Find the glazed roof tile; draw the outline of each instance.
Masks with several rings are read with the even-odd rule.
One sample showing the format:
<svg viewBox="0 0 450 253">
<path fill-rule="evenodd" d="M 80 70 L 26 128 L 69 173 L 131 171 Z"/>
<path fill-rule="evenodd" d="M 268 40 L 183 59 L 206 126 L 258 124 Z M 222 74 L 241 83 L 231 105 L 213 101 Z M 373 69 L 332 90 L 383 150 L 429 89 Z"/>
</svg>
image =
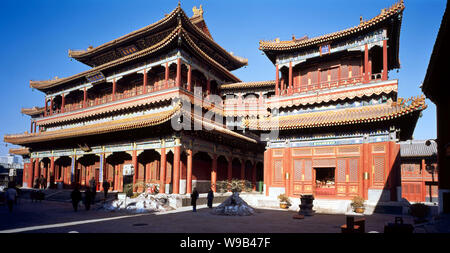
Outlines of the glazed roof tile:
<svg viewBox="0 0 450 253">
<path fill-rule="evenodd" d="M 44 90 L 88 75 L 99 72 L 122 63 L 130 61 L 145 56 L 152 54 L 162 49 L 167 45 L 172 42 L 179 36 L 185 39 L 187 43 L 195 51 L 214 66 L 219 69 L 231 79 L 233 80 L 240 81 L 240 79 L 235 76 L 223 66 L 210 57 L 197 46 L 190 37 L 188 32 L 179 24 L 168 36 L 159 42 L 150 47 L 121 58 L 115 60 L 93 68 L 89 70 L 79 73 L 70 77 L 56 79 L 44 81 L 30 81 L 30 86 L 37 89 Z"/>
<path fill-rule="evenodd" d="M 403 157 L 412 157 L 433 156 L 437 156 L 437 146 L 436 142 L 432 141 L 430 141 L 430 145 L 428 146 L 426 145 L 426 141 L 424 140 L 409 140 L 407 141 L 399 142 L 400 146 L 400 156 Z"/>
<path fill-rule="evenodd" d="M 199 35 L 217 50 L 224 56 L 235 63 L 239 67 L 241 67 L 248 64 L 248 60 L 244 58 L 236 56 L 222 48 L 222 47 L 213 40 L 211 34 L 203 32 L 198 26 L 194 25 L 199 22 L 204 21 L 202 15 L 195 15 L 191 18 L 188 17 L 185 12 L 181 8 L 179 4 L 171 13 L 167 15 L 162 19 L 154 23 L 144 27 L 108 42 L 94 48 L 91 47 L 86 50 L 69 50 L 69 57 L 73 58 L 78 59 L 92 55 L 98 52 L 103 52 L 114 46 L 124 42 L 132 40 L 132 39 L 149 32 L 155 28 L 170 22 L 179 15 L 181 15 L 181 17 L 186 23 L 191 28 L 196 31 L 198 35 Z"/>
<path fill-rule="evenodd" d="M 273 41 L 260 41 L 260 50 L 266 51 L 267 50 L 285 50 L 298 49 L 327 42 L 336 39 L 351 35 L 361 31 L 369 29 L 382 22 L 399 13 L 403 11 L 405 7 L 402 0 L 396 3 L 387 9 L 382 9 L 380 14 L 371 19 L 367 21 L 360 22 L 360 24 L 356 26 L 347 29 L 317 37 L 306 39 L 285 41 L 281 41 L 277 40 Z"/>
<path fill-rule="evenodd" d="M 383 93 L 386 94 L 393 92 L 397 93 L 398 87 L 398 82 L 388 83 L 373 84 L 368 88 L 366 84 L 360 85 L 356 85 L 346 88 L 346 90 L 333 89 L 329 89 L 322 91 L 317 91 L 309 93 L 305 93 L 301 94 L 297 97 L 289 97 L 286 99 L 280 96 L 278 100 L 269 100 L 267 106 L 270 108 L 286 108 L 296 106 L 318 104 L 323 103 L 334 102 L 340 100 L 359 98 L 366 96 L 379 95 Z"/>
<path fill-rule="evenodd" d="M 263 81 L 245 82 L 234 83 L 228 84 L 224 84 L 220 86 L 220 89 L 224 90 L 231 89 L 240 89 L 253 88 L 270 87 L 274 87 L 275 85 L 275 80 L 271 80 L 267 81 Z"/>
<path fill-rule="evenodd" d="M 422 96 L 417 98 L 413 98 L 406 100 L 399 100 L 400 102 L 387 103 L 378 105 L 365 106 L 361 107 L 340 109 L 325 111 L 305 113 L 291 115 L 270 117 L 269 118 L 244 120 L 244 126 L 250 129 L 261 130 L 265 130 L 278 129 L 282 130 L 321 127 L 343 125 L 382 121 L 397 118 L 410 113 L 426 109 L 425 98 Z"/>
</svg>

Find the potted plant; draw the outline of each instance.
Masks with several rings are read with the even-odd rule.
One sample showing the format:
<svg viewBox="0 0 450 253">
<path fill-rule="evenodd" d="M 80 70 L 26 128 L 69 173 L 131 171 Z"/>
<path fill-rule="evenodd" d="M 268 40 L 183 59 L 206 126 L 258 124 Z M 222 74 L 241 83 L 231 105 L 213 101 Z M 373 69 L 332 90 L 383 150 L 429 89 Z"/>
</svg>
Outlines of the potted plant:
<svg viewBox="0 0 450 253">
<path fill-rule="evenodd" d="M 284 194 L 280 194 L 278 197 L 278 198 L 280 202 L 280 208 L 287 209 L 291 206 L 291 202 L 289 198 L 290 197 L 288 197 Z"/>
<path fill-rule="evenodd" d="M 355 196 L 352 200 L 351 205 L 354 211 L 354 212 L 359 213 L 364 213 L 365 208 L 364 206 L 364 202 L 365 202 L 364 198 L 363 198 L 359 196 Z"/>
</svg>

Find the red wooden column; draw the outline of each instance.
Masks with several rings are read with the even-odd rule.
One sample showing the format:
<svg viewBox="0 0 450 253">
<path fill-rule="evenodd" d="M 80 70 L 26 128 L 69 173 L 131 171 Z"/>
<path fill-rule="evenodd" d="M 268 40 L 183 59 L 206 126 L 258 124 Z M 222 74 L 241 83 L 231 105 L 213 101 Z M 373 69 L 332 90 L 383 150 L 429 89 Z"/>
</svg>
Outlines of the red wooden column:
<svg viewBox="0 0 450 253">
<path fill-rule="evenodd" d="M 181 153 L 180 152 L 181 146 L 177 146 L 175 147 L 174 148 L 174 152 L 173 177 L 173 193 L 175 194 L 179 194 L 179 190 L 180 174 L 180 157 Z"/>
<path fill-rule="evenodd" d="M 147 71 L 148 70 L 144 69 L 143 76 L 143 94 L 147 93 L 147 81 L 148 83 L 147 76 Z"/>
<path fill-rule="evenodd" d="M 112 101 L 115 101 L 116 99 L 115 95 L 116 91 L 116 79 L 113 79 L 112 94 Z"/>
<path fill-rule="evenodd" d="M 210 78 L 208 75 L 207 82 L 207 95 L 210 95 L 211 88 L 210 83 Z"/>
<path fill-rule="evenodd" d="M 266 150 L 264 153 L 264 183 L 266 187 L 265 191 L 265 195 L 268 196 L 269 194 L 269 186 L 270 178 L 269 180 L 270 173 L 269 171 L 271 162 L 270 157 L 270 153 L 269 155 L 270 150 Z"/>
<path fill-rule="evenodd" d="M 61 113 L 64 113 L 65 111 L 64 106 L 65 108 L 65 95 L 63 92 L 62 96 L 61 111 Z"/>
<path fill-rule="evenodd" d="M 177 61 L 177 66 L 176 81 L 176 85 L 177 87 L 181 87 L 181 58 L 178 58 Z"/>
<path fill-rule="evenodd" d="M 369 59 L 368 46 L 369 45 L 365 44 L 364 62 L 364 81 L 366 84 L 369 80 Z"/>
<path fill-rule="evenodd" d="M 387 80 L 387 71 L 388 73 L 387 67 L 387 59 L 388 61 L 387 56 L 388 58 L 387 53 L 387 40 L 383 40 L 383 67 L 382 80 Z"/>
<path fill-rule="evenodd" d="M 211 187 L 214 193 L 215 192 L 216 192 L 217 173 L 217 155 L 215 154 L 214 153 L 212 163 L 211 180 Z"/>
<path fill-rule="evenodd" d="M 52 177 L 55 178 L 54 162 L 54 157 L 52 156 L 50 160 L 50 171 L 48 179 L 48 182 L 50 182 L 50 177 L 54 176 Z"/>
<path fill-rule="evenodd" d="M 51 98 L 50 109 L 50 115 L 53 115 L 53 97 Z"/>
<path fill-rule="evenodd" d="M 253 166 L 252 169 L 252 186 L 253 186 L 252 188 L 255 192 L 256 188 L 256 168 L 257 162 L 255 161 Z"/>
<path fill-rule="evenodd" d="M 280 87 L 281 85 L 280 91 L 280 95 L 283 95 L 283 92 L 285 88 L 284 85 L 284 78 L 281 78 L 281 83 Z"/>
<path fill-rule="evenodd" d="M 289 65 L 289 79 L 288 83 L 289 85 L 288 90 L 288 94 L 291 95 L 293 91 L 292 87 L 293 85 L 293 75 L 292 62 L 290 62 Z"/>
<path fill-rule="evenodd" d="M 364 199 L 368 199 L 368 190 L 370 183 L 371 178 L 369 177 L 373 176 L 371 173 L 371 169 L 369 166 L 369 145 L 368 143 L 364 143 L 362 146 L 362 152 L 363 158 L 362 156 L 363 162 L 363 190 L 362 195 Z M 365 179 L 364 174 L 368 176 L 369 178 Z"/>
<path fill-rule="evenodd" d="M 39 177 L 40 175 L 39 176 L 40 172 L 40 167 L 39 158 L 36 158 L 35 160 L 34 171 L 34 175 L 32 183 L 33 183 L 34 186 L 34 183 L 35 179 Z"/>
<path fill-rule="evenodd" d="M 44 116 L 47 116 L 48 105 L 48 101 L 45 97 L 45 107 Z"/>
<path fill-rule="evenodd" d="M 187 172 L 186 193 L 188 194 L 192 193 L 192 167 L 193 157 L 193 153 L 191 149 L 188 149 L 187 152 Z"/>
<path fill-rule="evenodd" d="M 241 165 L 241 176 L 240 174 L 241 180 L 245 180 L 245 162 L 246 161 L 242 160 Z"/>
<path fill-rule="evenodd" d="M 191 66 L 190 64 L 188 67 L 187 83 L 187 87 L 188 91 L 191 91 L 191 77 L 192 73 Z"/>
<path fill-rule="evenodd" d="M 33 127 L 34 121 L 31 120 L 30 123 L 30 133 L 33 133 Z"/>
<path fill-rule="evenodd" d="M 134 150 L 132 152 L 132 161 L 135 172 L 133 176 L 133 184 L 136 184 L 136 181 L 139 173 L 138 172 L 138 165 L 137 152 L 138 151 Z"/>
<path fill-rule="evenodd" d="M 279 67 L 277 63 L 276 65 L 276 69 L 275 84 L 275 95 L 278 96 L 279 96 L 280 92 L 279 91 Z"/>
<path fill-rule="evenodd" d="M 37 122 L 34 122 L 34 134 L 36 132 L 37 124 Z"/>
<path fill-rule="evenodd" d="M 169 85 L 168 86 L 169 74 L 169 66 L 167 61 L 165 64 L 165 89 L 167 89 Z"/>
<path fill-rule="evenodd" d="M 27 187 L 32 188 L 33 184 L 33 169 L 34 159 L 30 158 L 30 162 L 28 163 L 24 163 L 24 169 L 23 178 L 23 182 L 25 182 L 27 183 Z"/>
<path fill-rule="evenodd" d="M 427 192 L 425 184 L 426 178 L 425 179 L 426 163 L 424 157 L 421 162 L 421 172 L 422 170 L 421 177 L 422 175 L 421 182 L 421 199 L 420 201 L 424 202 L 426 199 L 426 194 Z"/>
<path fill-rule="evenodd" d="M 227 174 L 227 178 L 230 183 L 232 179 L 232 163 L 233 159 L 230 155 L 229 159 L 227 171 L 228 172 Z"/>
<path fill-rule="evenodd" d="M 83 108 L 86 108 L 87 106 L 87 92 L 86 87 L 84 87 L 83 102 Z"/>
<path fill-rule="evenodd" d="M 166 150 L 165 148 L 161 148 L 161 152 L 160 169 L 160 182 L 161 180 L 160 186 L 160 190 L 158 190 L 162 193 L 165 193 L 165 189 L 166 173 Z"/>
</svg>

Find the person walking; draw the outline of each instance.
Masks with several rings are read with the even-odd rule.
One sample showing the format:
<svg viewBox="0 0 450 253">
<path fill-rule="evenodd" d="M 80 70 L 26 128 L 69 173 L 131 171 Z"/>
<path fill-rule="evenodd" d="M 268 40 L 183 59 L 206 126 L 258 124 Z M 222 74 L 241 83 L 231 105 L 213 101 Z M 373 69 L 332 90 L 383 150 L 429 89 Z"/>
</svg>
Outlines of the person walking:
<svg viewBox="0 0 450 253">
<path fill-rule="evenodd" d="M 45 189 L 45 179 L 43 175 L 42 174 L 39 178 L 39 189 Z"/>
<path fill-rule="evenodd" d="M 90 187 L 87 187 L 85 191 L 84 202 L 84 203 L 86 210 L 90 210 L 90 206 L 92 201 L 92 193 L 90 189 Z"/>
<path fill-rule="evenodd" d="M 78 188 L 78 185 L 75 185 L 75 187 L 71 194 L 72 204 L 75 212 L 77 212 L 78 208 L 78 205 L 82 198 L 81 193 Z"/>
<path fill-rule="evenodd" d="M 191 204 L 193 207 L 193 212 L 196 212 L 196 202 L 199 196 L 199 194 L 196 188 L 195 187 L 191 195 Z"/>
<path fill-rule="evenodd" d="M 84 206 L 86 209 L 87 210 L 91 209 L 92 197 L 92 193 L 90 187 L 87 187 L 85 192 L 84 190 Z"/>
<path fill-rule="evenodd" d="M 212 208 L 214 196 L 214 193 L 212 189 L 210 187 L 210 189 L 207 196 L 207 204 L 209 208 Z"/>
<path fill-rule="evenodd" d="M 5 193 L 6 193 L 6 199 L 8 208 L 10 213 L 12 212 L 13 206 L 15 202 L 17 196 L 17 192 L 13 185 L 10 183 L 8 187 L 8 188 Z"/>
<path fill-rule="evenodd" d="M 92 177 L 89 182 L 90 187 L 91 191 L 92 198 L 91 199 L 91 204 L 94 204 L 96 195 L 96 182 L 94 177 Z"/>
<path fill-rule="evenodd" d="M 110 184 L 109 182 L 105 180 L 102 185 L 103 186 L 104 194 L 104 199 L 106 200 L 109 188 L 110 188 Z"/>
</svg>

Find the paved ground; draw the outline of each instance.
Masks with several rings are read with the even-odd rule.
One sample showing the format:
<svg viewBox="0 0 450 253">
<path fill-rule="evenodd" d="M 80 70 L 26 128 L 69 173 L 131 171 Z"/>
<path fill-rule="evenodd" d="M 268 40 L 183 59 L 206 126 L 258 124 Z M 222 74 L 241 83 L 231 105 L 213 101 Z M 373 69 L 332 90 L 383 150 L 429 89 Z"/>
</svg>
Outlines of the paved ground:
<svg viewBox="0 0 450 253">
<path fill-rule="evenodd" d="M 82 209 L 77 212 L 73 211 L 70 203 L 50 201 L 43 201 L 39 203 L 32 203 L 27 199 L 22 199 L 19 205 L 15 206 L 13 213 L 9 213 L 6 206 L 0 206 L 0 232 L 63 233 L 74 231 L 82 233 L 134 233 L 138 232 L 153 233 L 340 233 L 340 225 L 345 223 L 345 215 L 335 215 L 317 214 L 302 220 L 292 219 L 295 212 L 275 209 L 257 209 L 255 215 L 242 217 L 226 216 L 219 216 L 211 214 L 211 210 L 202 204 L 199 208 L 197 213 L 193 213 L 189 207 L 184 207 L 174 211 L 162 213 L 133 214 L 125 212 L 111 212 L 99 209 L 96 205 L 89 211 Z M 376 231 L 383 232 L 386 222 L 393 222 L 397 215 L 383 214 L 366 215 L 366 232 Z M 435 227 L 426 226 L 416 228 L 416 232 L 438 232 Z M 412 218 L 407 215 L 403 215 L 404 223 L 412 223 Z M 447 222 L 443 227 L 448 229 Z"/>
</svg>

